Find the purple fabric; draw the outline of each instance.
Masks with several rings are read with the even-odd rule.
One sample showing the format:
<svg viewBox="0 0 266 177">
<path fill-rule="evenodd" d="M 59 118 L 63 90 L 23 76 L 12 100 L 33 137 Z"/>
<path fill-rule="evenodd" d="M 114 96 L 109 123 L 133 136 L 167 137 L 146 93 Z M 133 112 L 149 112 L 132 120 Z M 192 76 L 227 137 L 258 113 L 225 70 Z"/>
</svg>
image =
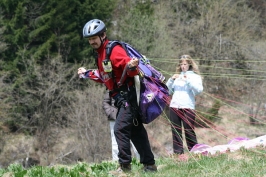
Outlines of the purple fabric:
<svg viewBox="0 0 266 177">
<path fill-rule="evenodd" d="M 249 138 L 243 137 L 237 137 L 233 139 L 228 142 L 228 144 L 233 144 L 233 143 L 245 140 L 249 140 Z"/>
<path fill-rule="evenodd" d="M 162 81 L 166 78 L 158 71 L 151 66 L 149 60 L 145 58 L 145 60 L 143 56 L 144 55 L 142 55 L 132 47 L 129 45 L 128 45 L 126 46 L 130 57 L 132 58 L 135 57 L 139 59 L 140 59 L 139 66 L 140 70 L 147 76 L 150 76 L 158 79 Z"/>
<path fill-rule="evenodd" d="M 141 54 L 131 46 L 125 42 L 125 46 L 130 57 L 134 59 L 134 57 L 139 59 L 139 68 L 142 74 L 140 74 L 140 82 L 141 86 L 140 93 L 140 101 L 139 105 L 141 110 L 142 120 L 143 123 L 147 124 L 151 122 L 159 116 L 163 111 L 166 105 L 166 99 L 169 95 L 168 89 L 167 86 L 162 82 L 166 79 L 165 78 L 162 74 L 151 66 L 149 60 L 147 59 Z"/>
<path fill-rule="evenodd" d="M 150 123 L 151 122 L 159 116 L 163 111 L 166 105 L 166 98 L 168 95 L 168 90 L 164 83 L 163 83 L 159 80 L 155 78 L 147 77 L 149 76 L 144 76 L 142 79 L 141 85 L 140 98 L 140 106 L 142 117 L 142 122 L 146 124 Z"/>
</svg>

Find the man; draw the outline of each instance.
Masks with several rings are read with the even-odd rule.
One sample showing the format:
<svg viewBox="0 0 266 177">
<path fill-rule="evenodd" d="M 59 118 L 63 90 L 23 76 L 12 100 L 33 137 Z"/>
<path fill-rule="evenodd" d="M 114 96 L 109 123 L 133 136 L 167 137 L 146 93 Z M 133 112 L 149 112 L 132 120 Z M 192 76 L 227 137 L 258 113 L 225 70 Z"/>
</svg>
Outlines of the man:
<svg viewBox="0 0 266 177">
<path fill-rule="evenodd" d="M 86 23 L 83 29 L 83 37 L 88 39 L 90 45 L 98 54 L 97 62 L 98 70 L 88 71 L 83 67 L 78 69 L 78 74 L 82 77 L 89 78 L 97 82 L 103 83 L 110 92 L 110 96 L 115 100 L 115 105 L 118 109 L 114 130 L 115 137 L 118 144 L 119 154 L 118 154 L 120 166 L 117 171 L 118 172 L 131 171 L 131 162 L 132 160 L 130 146 L 130 140 L 132 141 L 140 156 L 140 161 L 144 166 L 144 171 L 157 171 L 157 167 L 156 167 L 153 153 L 152 153 L 146 130 L 141 121 L 139 113 L 140 111 L 138 106 L 134 82 L 134 76 L 139 74 L 138 65 L 138 59 L 132 59 L 127 55 L 125 50 L 119 45 L 114 47 L 110 56 L 110 61 L 105 61 L 106 50 L 105 48 L 109 41 L 106 35 L 106 26 L 101 20 L 93 19 Z M 125 78 L 122 78 L 124 68 L 130 68 L 126 71 Z"/>
</svg>

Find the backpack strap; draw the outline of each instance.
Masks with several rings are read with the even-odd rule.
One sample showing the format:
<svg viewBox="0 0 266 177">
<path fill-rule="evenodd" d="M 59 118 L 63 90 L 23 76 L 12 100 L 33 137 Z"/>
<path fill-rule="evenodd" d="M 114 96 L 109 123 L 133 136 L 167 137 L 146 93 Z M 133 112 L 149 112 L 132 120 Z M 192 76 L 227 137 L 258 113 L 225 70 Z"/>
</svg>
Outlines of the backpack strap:
<svg viewBox="0 0 266 177">
<path fill-rule="evenodd" d="M 113 41 L 109 41 L 107 45 L 106 46 L 106 55 L 105 59 L 107 60 L 111 60 L 110 59 L 111 52 L 114 47 L 115 42 L 114 44 Z"/>
<path fill-rule="evenodd" d="M 126 47 L 126 44 L 124 42 L 116 40 L 112 41 L 109 41 L 107 45 L 106 46 L 106 59 L 110 60 L 110 56 L 113 49 L 116 45 L 121 45 L 126 52 L 129 57 L 129 53 Z"/>
<path fill-rule="evenodd" d="M 126 52 L 129 57 L 129 53 L 126 47 L 126 44 L 124 42 L 116 40 L 113 41 L 109 41 L 107 45 L 106 46 L 106 55 L 105 59 L 106 61 L 110 61 L 110 56 L 112 51 L 115 46 L 120 45 L 121 45 Z M 115 79 L 113 72 L 112 72 L 111 76 L 112 76 L 114 84 L 115 84 L 115 88 L 118 88 L 118 86 L 121 86 L 124 81 L 126 71 L 128 68 L 128 67 L 127 65 L 123 72 L 121 79 L 118 84 L 117 82 L 116 84 L 114 77 Z"/>
</svg>

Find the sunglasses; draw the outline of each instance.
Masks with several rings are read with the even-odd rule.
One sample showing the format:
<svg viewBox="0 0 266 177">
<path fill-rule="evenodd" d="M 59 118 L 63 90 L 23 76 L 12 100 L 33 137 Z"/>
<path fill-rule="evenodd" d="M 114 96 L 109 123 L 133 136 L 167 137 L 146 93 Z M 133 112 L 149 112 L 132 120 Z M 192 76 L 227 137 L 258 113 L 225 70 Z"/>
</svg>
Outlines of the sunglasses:
<svg viewBox="0 0 266 177">
<path fill-rule="evenodd" d="M 188 55 L 183 55 L 179 58 L 182 59 L 186 59 L 191 57 Z"/>
</svg>

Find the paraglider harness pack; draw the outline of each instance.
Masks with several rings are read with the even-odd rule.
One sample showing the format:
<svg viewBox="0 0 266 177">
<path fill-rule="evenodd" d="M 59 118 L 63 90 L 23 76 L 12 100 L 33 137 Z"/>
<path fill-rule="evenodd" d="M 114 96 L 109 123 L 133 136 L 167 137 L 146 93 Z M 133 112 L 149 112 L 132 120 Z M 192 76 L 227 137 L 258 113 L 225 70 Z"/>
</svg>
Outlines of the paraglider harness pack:
<svg viewBox="0 0 266 177">
<path fill-rule="evenodd" d="M 139 75 L 134 77 L 138 104 L 140 108 L 141 113 L 142 123 L 147 124 L 151 122 L 155 119 L 161 115 L 167 103 L 167 98 L 169 98 L 169 94 L 168 89 L 164 82 L 165 78 L 161 73 L 151 66 L 149 60 L 130 45 L 125 42 L 114 40 L 116 41 L 111 41 L 107 44 L 106 49 L 106 56 L 105 60 L 110 61 L 110 57 L 112 49 L 117 45 L 121 45 L 127 53 L 130 58 L 136 58 L 140 61 L 138 66 L 140 73 Z M 121 78 L 122 82 L 125 74 L 126 67 Z M 117 83 L 120 84 L 122 83 Z"/>
</svg>

